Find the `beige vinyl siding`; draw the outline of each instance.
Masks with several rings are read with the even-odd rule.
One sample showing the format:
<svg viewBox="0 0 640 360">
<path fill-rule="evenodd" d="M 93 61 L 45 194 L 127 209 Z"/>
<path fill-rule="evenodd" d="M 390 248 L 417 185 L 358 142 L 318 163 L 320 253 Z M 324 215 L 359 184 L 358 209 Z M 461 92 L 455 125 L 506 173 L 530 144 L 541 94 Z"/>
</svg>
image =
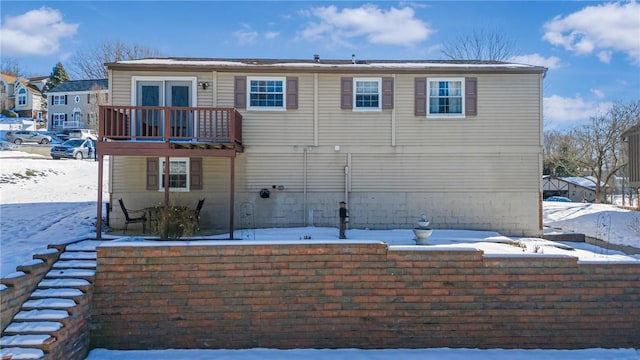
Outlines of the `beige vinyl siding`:
<svg viewBox="0 0 640 360">
<path fill-rule="evenodd" d="M 218 73 L 218 106 L 225 107 L 234 107 L 234 76 L 261 76 L 284 77 L 298 77 L 298 109 L 276 110 L 257 110 L 237 109 L 243 115 L 243 143 L 248 146 L 299 145 L 311 145 L 313 141 L 313 127 L 314 123 L 313 112 L 313 94 L 314 82 L 312 74 L 298 74 L 294 73 L 270 74 L 258 73 L 249 75 L 237 73 Z M 249 147 L 246 151 L 251 151 Z"/>
<path fill-rule="evenodd" d="M 384 155 L 356 154 L 352 155 L 351 172 L 351 191 L 409 192 L 414 191 L 438 192 L 477 191 L 483 192 L 502 191 L 535 191 L 538 187 L 538 173 L 536 167 L 522 167 L 523 164 L 532 163 L 537 164 L 537 155 L 489 154 L 457 154 L 422 154 Z"/>
<path fill-rule="evenodd" d="M 346 144 L 391 145 L 391 116 L 392 110 L 368 111 L 341 110 L 341 77 L 353 77 L 357 78 L 364 77 L 381 78 L 387 75 L 379 74 L 370 74 L 354 76 L 350 74 L 322 74 L 319 78 L 319 141 L 321 145 Z"/>
<path fill-rule="evenodd" d="M 250 69 L 246 72 L 228 72 L 221 68 L 216 71 L 114 71 L 110 85 L 112 104 L 131 105 L 131 76 L 196 76 L 198 82 L 210 82 L 208 89 L 197 88 L 198 106 L 234 107 L 234 76 L 298 77 L 298 108 L 279 111 L 253 111 L 238 109 L 243 117 L 243 152 L 235 157 L 236 227 L 240 229 L 247 218 L 241 209 L 248 204 L 252 209 L 251 226 L 259 227 L 312 225 L 319 226 L 337 226 L 338 201 L 347 199 L 353 228 L 410 228 L 421 213 L 426 213 L 436 228 L 481 229 L 500 231 L 507 235 L 539 235 L 538 221 L 541 161 L 541 74 L 506 74 L 482 72 L 440 74 L 436 77 L 476 77 L 478 99 L 477 116 L 449 119 L 437 119 L 414 115 L 414 82 L 417 77 L 431 77 L 427 72 L 411 74 L 390 70 L 379 73 L 337 73 L 279 72 L 274 68 Z M 203 190 L 171 194 L 172 200 L 195 206 L 198 198 L 206 197 L 205 207 L 206 223 L 216 229 L 226 230 L 229 196 L 230 158 L 203 157 Z M 341 77 L 394 77 L 394 108 L 380 111 L 357 111 L 340 109 Z M 145 157 L 113 157 L 113 201 L 123 196 L 133 208 L 153 206 L 162 201 L 163 192 L 146 190 Z M 270 199 L 260 198 L 259 191 L 264 188 L 271 191 Z M 344 168 L 350 166 L 346 180 Z"/>
<path fill-rule="evenodd" d="M 497 145 L 539 146 L 540 110 L 540 102 L 531 100 L 540 97 L 539 75 L 515 74 L 507 75 L 493 74 L 491 75 L 472 75 L 477 77 L 478 107 L 478 115 L 446 119 L 430 118 L 414 115 L 413 100 L 413 80 L 415 76 L 402 76 L 397 79 L 396 99 L 400 101 L 397 107 L 397 145 L 414 145 L 427 144 L 433 146 L 473 146 L 477 147 Z M 456 77 L 455 73 L 437 77 Z M 420 75 L 429 77 L 429 73 Z"/>
<path fill-rule="evenodd" d="M 214 81 L 214 73 L 209 71 L 195 72 L 167 72 L 145 71 L 114 71 L 111 78 L 110 89 L 111 94 L 110 96 L 112 105 L 131 105 L 132 87 L 132 80 L 133 76 L 140 77 L 146 76 L 159 78 L 166 77 L 196 77 L 197 95 L 197 105 L 201 107 L 213 107 Z M 209 82 L 209 87 L 204 90 L 198 84 L 201 82 Z M 231 105 L 226 107 L 233 107 L 233 103 Z"/>
</svg>

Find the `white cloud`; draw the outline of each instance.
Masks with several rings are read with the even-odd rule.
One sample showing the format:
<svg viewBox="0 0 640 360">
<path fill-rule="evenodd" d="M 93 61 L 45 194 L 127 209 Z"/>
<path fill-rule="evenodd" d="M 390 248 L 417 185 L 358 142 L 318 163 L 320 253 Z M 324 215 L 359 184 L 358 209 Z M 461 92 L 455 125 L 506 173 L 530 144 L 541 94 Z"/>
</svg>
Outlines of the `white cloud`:
<svg viewBox="0 0 640 360">
<path fill-rule="evenodd" d="M 593 116 L 605 113 L 611 107 L 612 103 L 608 102 L 600 102 L 588 101 L 579 96 L 572 98 L 568 98 L 556 95 L 544 98 L 543 107 L 545 121 L 549 121 L 567 124 L 572 122 L 577 123 L 587 120 Z M 592 90 L 597 97 L 599 90 Z"/>
<path fill-rule="evenodd" d="M 515 63 L 527 64 L 532 65 L 541 66 L 545 67 L 549 69 L 556 69 L 560 67 L 561 63 L 559 57 L 553 56 L 546 58 L 539 54 L 535 53 L 535 54 L 520 55 L 511 57 L 507 61 Z"/>
<path fill-rule="evenodd" d="M 561 46 L 570 51 L 583 55 L 597 53 L 598 58 L 605 63 L 609 63 L 614 52 L 621 52 L 626 54 L 634 64 L 640 64 L 640 42 L 638 38 L 640 34 L 640 6 L 636 1 L 628 2 L 609 3 L 593 6 L 588 6 L 565 17 L 558 16 L 544 25 L 545 33 L 543 38 L 552 44 Z"/>
<path fill-rule="evenodd" d="M 605 97 L 605 93 L 602 90 L 598 89 L 590 89 L 591 93 L 599 99 L 603 99 Z"/>
<path fill-rule="evenodd" d="M 269 32 L 265 33 L 264 37 L 267 39 L 273 39 L 279 36 L 279 34 L 281 33 L 272 31 L 273 32 Z"/>
<path fill-rule="evenodd" d="M 319 7 L 311 9 L 307 14 L 318 19 L 318 21 L 307 24 L 300 34 L 303 38 L 310 40 L 329 40 L 332 44 L 349 45 L 350 40 L 359 37 L 365 37 L 370 44 L 396 45 L 409 46 L 425 40 L 434 32 L 428 24 L 416 18 L 413 8 L 405 7 L 400 9 L 391 7 L 387 12 L 372 4 L 368 4 L 357 8 L 345 8 L 340 10 L 335 6 Z"/>
<path fill-rule="evenodd" d="M 32 10 L 20 15 L 13 17 L 6 17 L 2 25 L 0 25 L 0 50 L 4 55 L 15 56 L 27 55 L 44 56 L 54 54 L 60 49 L 60 39 L 67 37 L 71 37 L 75 35 L 79 25 L 64 22 L 60 11 L 45 7 L 36 10 Z"/>
<path fill-rule="evenodd" d="M 258 38 L 258 34 L 256 31 L 250 30 L 238 30 L 233 33 L 233 36 L 237 39 L 239 43 L 244 45 L 247 44 L 251 44 L 255 43 L 256 39 Z"/>
</svg>

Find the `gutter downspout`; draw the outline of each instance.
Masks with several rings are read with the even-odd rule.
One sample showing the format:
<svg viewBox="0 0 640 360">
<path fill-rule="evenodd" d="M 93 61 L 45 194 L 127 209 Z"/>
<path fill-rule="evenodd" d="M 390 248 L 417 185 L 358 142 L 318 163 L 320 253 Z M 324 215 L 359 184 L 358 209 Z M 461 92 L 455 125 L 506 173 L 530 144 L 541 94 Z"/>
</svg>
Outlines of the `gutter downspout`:
<svg viewBox="0 0 640 360">
<path fill-rule="evenodd" d="M 308 213 L 307 204 L 307 149 L 308 148 L 304 147 L 303 152 L 303 221 L 304 227 L 308 226 L 308 222 L 307 211 Z"/>
</svg>

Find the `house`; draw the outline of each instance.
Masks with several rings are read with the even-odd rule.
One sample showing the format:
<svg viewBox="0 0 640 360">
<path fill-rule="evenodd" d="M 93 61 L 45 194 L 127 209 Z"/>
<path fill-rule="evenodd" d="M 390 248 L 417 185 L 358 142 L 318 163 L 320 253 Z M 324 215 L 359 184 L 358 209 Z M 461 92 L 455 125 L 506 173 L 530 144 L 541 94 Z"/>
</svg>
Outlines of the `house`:
<svg viewBox="0 0 640 360">
<path fill-rule="evenodd" d="M 19 117 L 23 117 L 41 119 L 45 119 L 47 112 L 47 105 L 46 98 L 43 94 L 45 84 L 48 77 L 44 76 L 29 78 L 24 78 L 2 73 L 0 77 L 0 106 L 3 110 L 7 109 L 15 112 Z"/>
<path fill-rule="evenodd" d="M 48 93 L 49 108 L 48 129 L 55 131 L 60 131 L 70 128 L 81 128 L 98 129 L 98 121 L 97 117 L 99 105 L 108 103 L 108 79 L 96 79 L 94 80 L 72 80 L 66 81 L 51 89 Z"/>
<path fill-rule="evenodd" d="M 13 110 L 15 106 L 15 93 L 14 88 L 17 77 L 9 74 L 0 73 L 0 111 L 9 110 Z"/>
<path fill-rule="evenodd" d="M 347 201 L 350 228 L 388 229 L 413 227 L 423 213 L 435 228 L 494 230 L 511 236 L 538 236 L 542 234 L 542 84 L 546 71 L 543 67 L 491 61 L 406 61 L 322 60 L 317 56 L 308 60 L 162 58 L 121 61 L 107 64 L 111 105 L 100 106 L 99 161 L 109 154 L 110 204 L 122 198 L 128 207 L 140 209 L 166 203 L 194 207 L 198 199 L 206 198 L 200 221 L 201 228 L 220 233 L 255 227 L 338 226 L 339 201 Z M 123 228 L 125 218 L 119 208 L 111 206 L 110 227 Z M 98 237 L 101 231 L 103 166 L 99 166 Z"/>
<path fill-rule="evenodd" d="M 626 141 L 628 149 L 628 168 L 629 184 L 631 187 L 640 188 L 640 122 L 625 131 L 623 135 Z"/>
<path fill-rule="evenodd" d="M 593 176 L 581 177 L 557 177 L 549 175 L 543 175 L 543 198 L 545 199 L 552 196 L 559 196 L 566 197 L 575 202 L 594 202 L 596 199 L 596 180 Z M 602 184 L 602 188 L 606 188 L 606 184 Z"/>
</svg>

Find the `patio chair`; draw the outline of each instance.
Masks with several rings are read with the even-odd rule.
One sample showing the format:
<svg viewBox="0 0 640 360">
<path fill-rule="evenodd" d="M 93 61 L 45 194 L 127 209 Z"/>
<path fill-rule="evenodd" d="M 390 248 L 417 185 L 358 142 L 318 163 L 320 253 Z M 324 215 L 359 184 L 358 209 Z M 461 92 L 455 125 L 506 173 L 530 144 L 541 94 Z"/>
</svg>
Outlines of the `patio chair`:
<svg viewBox="0 0 640 360">
<path fill-rule="evenodd" d="M 119 203 L 125 217 L 125 222 L 124 233 L 126 233 L 128 228 L 128 224 L 133 223 L 142 223 L 143 233 L 147 232 L 146 231 L 146 220 L 147 222 L 146 213 L 146 209 L 138 210 L 131 210 L 126 208 L 122 199 L 118 199 Z M 134 217 L 130 216 L 130 213 L 140 213 L 141 215 Z"/>
<path fill-rule="evenodd" d="M 206 198 L 203 198 L 199 200 L 195 210 L 194 212 L 197 222 L 199 228 L 199 225 L 200 213 L 204 203 L 205 199 Z"/>
</svg>

